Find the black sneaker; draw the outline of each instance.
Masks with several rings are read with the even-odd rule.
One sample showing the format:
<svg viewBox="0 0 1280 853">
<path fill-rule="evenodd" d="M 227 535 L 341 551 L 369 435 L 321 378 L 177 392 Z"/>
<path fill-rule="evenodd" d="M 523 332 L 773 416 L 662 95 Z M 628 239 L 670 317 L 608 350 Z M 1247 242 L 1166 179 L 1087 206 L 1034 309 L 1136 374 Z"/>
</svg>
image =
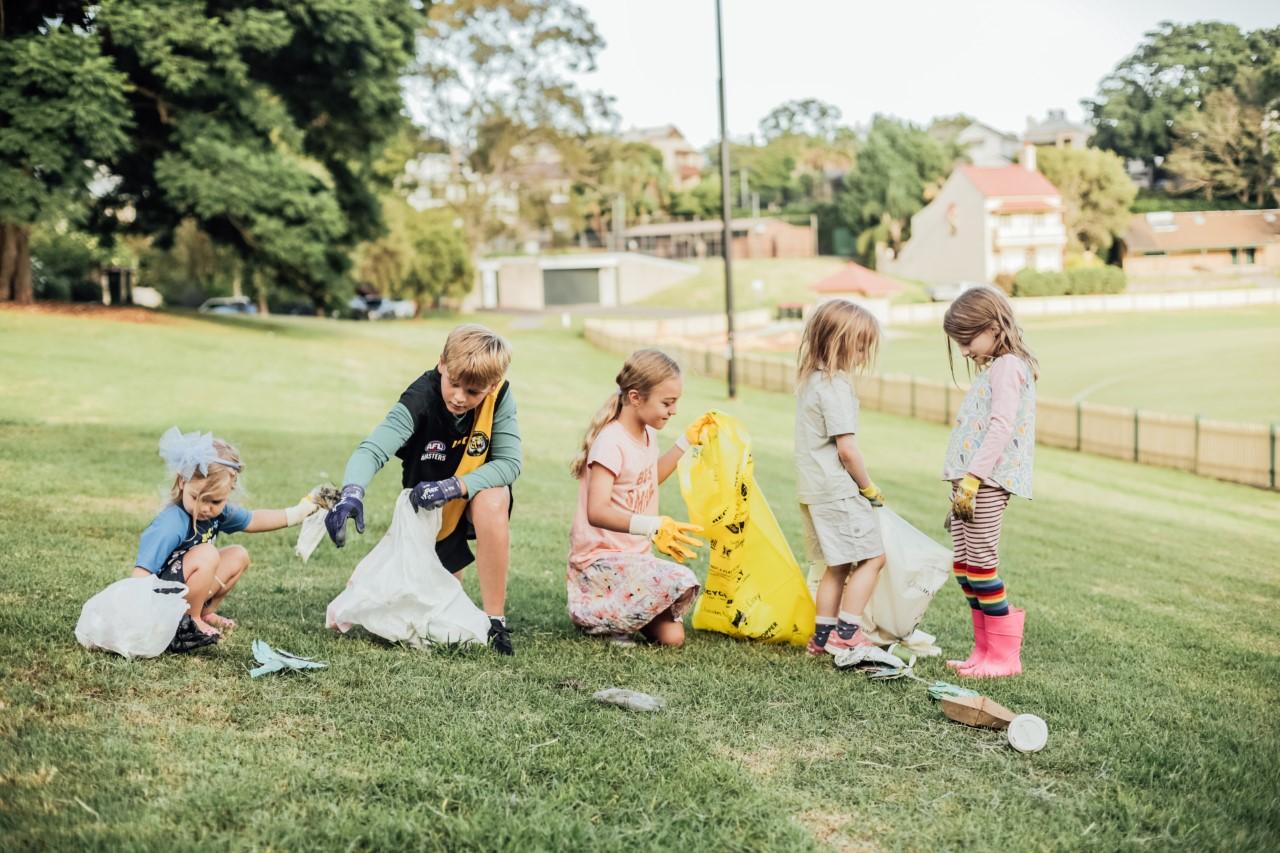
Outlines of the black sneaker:
<svg viewBox="0 0 1280 853">
<path fill-rule="evenodd" d="M 190 651 L 219 642 L 221 638 L 220 634 L 206 634 L 198 629 L 189 615 L 184 613 L 175 634 L 167 650 L 174 653 L 181 653 Z"/>
<path fill-rule="evenodd" d="M 503 620 L 491 617 L 488 635 L 488 644 L 499 654 L 509 656 L 514 655 L 510 637 L 510 630 Z"/>
</svg>

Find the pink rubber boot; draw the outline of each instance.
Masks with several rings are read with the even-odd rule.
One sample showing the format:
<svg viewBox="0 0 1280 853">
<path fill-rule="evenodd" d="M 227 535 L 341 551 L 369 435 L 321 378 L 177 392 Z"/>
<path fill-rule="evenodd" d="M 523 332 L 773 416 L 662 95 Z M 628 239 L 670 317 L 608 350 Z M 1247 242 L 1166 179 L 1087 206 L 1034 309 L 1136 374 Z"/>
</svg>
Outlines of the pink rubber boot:
<svg viewBox="0 0 1280 853">
<path fill-rule="evenodd" d="M 988 647 L 986 656 L 974 666 L 962 672 L 965 676 L 981 678 L 1014 676 L 1022 672 L 1020 653 L 1024 632 L 1025 610 L 1012 607 L 1006 616 L 995 616 L 987 615 L 985 619 Z"/>
<path fill-rule="evenodd" d="M 984 611 L 980 609 L 970 608 L 971 616 L 973 625 L 974 647 L 972 652 L 966 660 L 949 660 L 945 662 L 947 666 L 960 672 L 964 671 L 980 663 L 987 653 L 988 642 Z"/>
</svg>

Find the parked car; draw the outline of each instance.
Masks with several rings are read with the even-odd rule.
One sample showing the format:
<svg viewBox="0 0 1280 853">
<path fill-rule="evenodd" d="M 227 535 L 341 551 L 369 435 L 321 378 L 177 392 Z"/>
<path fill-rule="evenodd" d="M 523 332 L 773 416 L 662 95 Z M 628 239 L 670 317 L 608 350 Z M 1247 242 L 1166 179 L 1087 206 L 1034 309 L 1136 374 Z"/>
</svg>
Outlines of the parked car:
<svg viewBox="0 0 1280 853">
<path fill-rule="evenodd" d="M 387 319 L 412 319 L 416 314 L 416 303 L 412 300 L 400 300 L 386 299 L 375 296 L 364 297 L 357 295 L 350 300 L 348 307 L 356 319 L 380 320 Z"/>
<path fill-rule="evenodd" d="M 250 315 L 258 312 L 257 306 L 250 300 L 244 297 L 215 297 L 207 300 L 196 309 L 201 313 Z"/>
<path fill-rule="evenodd" d="M 928 293 L 932 301 L 952 301 L 965 291 L 974 287 L 981 286 L 973 282 L 960 281 L 958 282 L 950 282 L 933 286 L 928 288 Z"/>
</svg>

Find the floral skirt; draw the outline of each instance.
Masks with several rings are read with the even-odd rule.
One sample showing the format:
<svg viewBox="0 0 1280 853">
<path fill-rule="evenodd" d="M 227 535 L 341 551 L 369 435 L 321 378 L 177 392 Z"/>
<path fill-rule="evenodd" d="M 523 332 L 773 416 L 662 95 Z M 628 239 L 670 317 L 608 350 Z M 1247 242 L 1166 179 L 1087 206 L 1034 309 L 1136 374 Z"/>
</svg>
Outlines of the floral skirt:
<svg viewBox="0 0 1280 853">
<path fill-rule="evenodd" d="M 650 554 L 616 553 L 604 556 L 580 571 L 569 567 L 567 578 L 569 615 L 575 624 L 589 634 L 628 634 L 637 632 L 668 608 L 677 619 L 683 616 L 692 605 L 700 589 L 696 576 L 683 565 L 658 558 Z"/>
</svg>

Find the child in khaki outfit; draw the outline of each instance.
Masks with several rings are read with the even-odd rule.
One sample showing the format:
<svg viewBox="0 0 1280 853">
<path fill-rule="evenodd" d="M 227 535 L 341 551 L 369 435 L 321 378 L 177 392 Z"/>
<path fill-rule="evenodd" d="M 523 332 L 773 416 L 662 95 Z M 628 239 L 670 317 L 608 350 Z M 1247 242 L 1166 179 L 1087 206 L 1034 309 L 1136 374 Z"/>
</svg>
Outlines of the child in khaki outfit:
<svg viewBox="0 0 1280 853">
<path fill-rule="evenodd" d="M 818 586 L 816 630 L 808 644 L 809 654 L 833 653 L 868 643 L 858 624 L 885 560 L 878 522 L 871 507 L 883 505 L 883 495 L 871 480 L 855 437 L 858 430 L 858 404 L 850 373 L 873 362 L 879 335 L 878 323 L 869 312 L 848 300 L 836 299 L 822 304 L 807 320 L 800 345 L 795 433 L 795 455 L 797 490 L 810 560 L 827 566 Z"/>
</svg>

